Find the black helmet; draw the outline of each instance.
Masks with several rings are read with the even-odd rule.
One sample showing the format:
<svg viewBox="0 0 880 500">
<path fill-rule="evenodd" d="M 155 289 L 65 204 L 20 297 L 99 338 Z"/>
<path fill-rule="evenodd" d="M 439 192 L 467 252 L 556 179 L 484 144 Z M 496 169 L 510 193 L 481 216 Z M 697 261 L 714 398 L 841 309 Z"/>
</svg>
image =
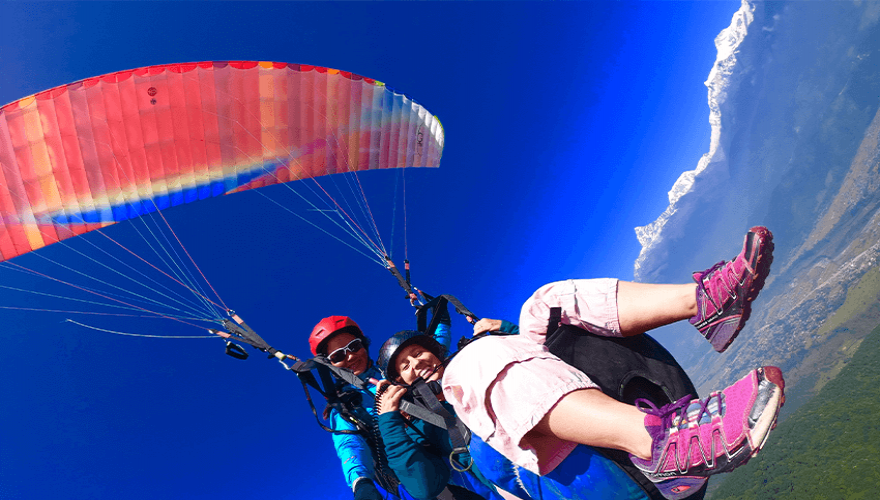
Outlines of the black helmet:
<svg viewBox="0 0 880 500">
<path fill-rule="evenodd" d="M 376 362 L 378 366 L 385 374 L 386 379 L 391 380 L 396 379 L 399 375 L 394 365 L 394 359 L 397 353 L 404 347 L 414 344 L 419 344 L 437 357 L 441 362 L 444 358 L 446 353 L 446 348 L 431 336 L 417 331 L 409 330 L 404 330 L 395 334 L 384 343 L 381 347 Z"/>
</svg>

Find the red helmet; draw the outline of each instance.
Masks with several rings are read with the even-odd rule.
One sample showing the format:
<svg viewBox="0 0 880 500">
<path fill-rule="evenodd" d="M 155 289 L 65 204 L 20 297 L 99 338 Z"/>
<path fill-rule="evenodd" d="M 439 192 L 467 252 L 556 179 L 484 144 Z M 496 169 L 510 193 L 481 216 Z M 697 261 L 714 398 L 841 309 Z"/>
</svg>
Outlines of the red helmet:
<svg viewBox="0 0 880 500">
<path fill-rule="evenodd" d="M 346 316 L 331 316 L 321 320 L 313 329 L 309 338 L 309 343 L 312 354 L 317 355 L 322 346 L 334 333 L 347 332 L 359 338 L 363 341 L 365 346 L 368 346 L 368 339 L 365 337 L 360 328 L 352 319 Z"/>
</svg>

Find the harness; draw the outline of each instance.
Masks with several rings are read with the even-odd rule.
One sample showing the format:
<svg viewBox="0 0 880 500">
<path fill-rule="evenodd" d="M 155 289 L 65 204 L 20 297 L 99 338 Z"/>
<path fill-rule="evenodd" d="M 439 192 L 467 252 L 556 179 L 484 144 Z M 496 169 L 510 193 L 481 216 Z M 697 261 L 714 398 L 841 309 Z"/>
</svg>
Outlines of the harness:
<svg viewBox="0 0 880 500">
<path fill-rule="evenodd" d="M 396 492 L 400 483 L 388 465 L 381 436 L 374 417 L 366 412 L 361 405 L 363 396 L 360 390 L 367 390 L 366 384 L 350 371 L 335 367 L 322 355 L 309 360 L 296 362 L 290 368 L 297 376 L 302 384 L 306 398 L 317 423 L 323 430 L 335 434 L 357 434 L 362 436 L 370 448 L 375 472 L 375 478 L 381 487 L 390 492 Z M 325 399 L 327 405 L 324 412 L 324 419 L 328 418 L 330 409 L 336 410 L 343 419 L 354 425 L 356 430 L 335 430 L 324 424 L 319 417 L 308 387 L 318 391 Z M 346 387 L 355 387 L 347 390 Z"/>
<path fill-rule="evenodd" d="M 696 398 L 697 392 L 690 378 L 668 351 L 653 338 L 646 334 L 622 338 L 599 336 L 577 327 L 561 323 L 561 308 L 551 308 L 545 344 L 552 353 L 570 365 L 586 374 L 607 395 L 618 401 L 631 405 L 639 398 L 644 398 L 659 406 L 675 401 L 687 395 Z M 620 466 L 645 492 L 652 499 L 661 500 L 665 498 L 651 481 L 633 465 L 626 452 L 620 450 L 594 447 L 602 454 Z M 703 491 L 690 496 L 688 500 L 700 500 L 705 493 L 705 486 Z"/>
</svg>

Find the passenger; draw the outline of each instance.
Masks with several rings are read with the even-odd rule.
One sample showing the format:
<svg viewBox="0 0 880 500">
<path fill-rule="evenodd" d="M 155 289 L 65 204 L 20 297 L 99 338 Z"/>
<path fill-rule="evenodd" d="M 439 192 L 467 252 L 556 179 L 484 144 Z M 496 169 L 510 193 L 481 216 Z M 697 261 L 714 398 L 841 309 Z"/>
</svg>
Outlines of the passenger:
<svg viewBox="0 0 880 500">
<path fill-rule="evenodd" d="M 571 325 L 598 335 L 618 338 L 638 335 L 648 330 L 688 318 L 719 352 L 727 348 L 742 328 L 750 313 L 750 304 L 762 287 L 772 260 L 772 236 L 766 228 L 756 226 L 746 236 L 743 251 L 731 262 L 722 262 L 705 271 L 693 274 L 697 285 L 657 285 L 625 282 L 614 279 L 572 280 L 544 285 L 522 306 L 519 336 L 488 336 L 472 342 L 444 366 L 440 351 L 427 339 L 414 336 L 399 344 L 388 357 L 387 377 L 409 386 L 418 379 L 442 382 L 443 396 L 454 408 L 458 417 L 479 437 L 518 466 L 542 477 L 553 472 L 579 444 L 625 451 L 636 468 L 655 485 L 666 498 L 681 499 L 701 491 L 709 475 L 736 469 L 762 448 L 784 401 L 784 379 L 777 367 L 760 367 L 730 386 L 703 399 L 687 396 L 659 407 L 649 401 L 625 404 L 602 392 L 590 378 L 552 354 L 544 344 L 553 308 L 560 308 L 560 324 Z M 383 396 L 379 427 L 384 431 L 385 412 L 393 412 L 406 387 L 390 387 Z"/>
<path fill-rule="evenodd" d="M 471 484 L 483 483 L 496 494 L 500 494 L 482 473 L 478 465 L 474 465 L 468 453 L 456 453 L 448 431 L 401 413 L 399 409 L 401 397 L 407 392 L 405 388 L 376 380 L 370 381 L 379 385 L 376 400 L 379 429 L 381 433 L 389 466 L 407 490 L 418 500 L 434 498 L 442 491 L 454 473 L 466 471 Z M 419 343 L 419 345 L 429 345 L 439 360 L 445 356 L 446 348 L 429 336 L 417 331 L 405 331 L 397 333 L 382 346 L 377 361 L 379 368 L 390 372 L 389 379 L 400 380 L 394 365 L 389 363 L 389 357 L 394 357 L 401 344 Z M 516 326 L 504 321 L 505 332 L 515 332 Z M 446 403 L 441 403 L 449 413 L 454 413 L 453 409 Z M 479 487 L 469 487 L 474 491 L 480 491 Z"/>
</svg>

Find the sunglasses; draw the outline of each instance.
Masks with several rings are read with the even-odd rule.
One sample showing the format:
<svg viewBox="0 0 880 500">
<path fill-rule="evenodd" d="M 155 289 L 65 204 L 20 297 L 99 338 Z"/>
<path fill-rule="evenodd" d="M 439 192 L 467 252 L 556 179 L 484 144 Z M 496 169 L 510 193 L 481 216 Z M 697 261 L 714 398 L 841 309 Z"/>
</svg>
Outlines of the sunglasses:
<svg viewBox="0 0 880 500">
<path fill-rule="evenodd" d="M 355 353 L 359 351 L 363 348 L 363 340 L 356 338 L 345 346 L 333 351 L 326 356 L 331 363 L 339 363 L 343 361 L 347 358 L 348 353 Z"/>
</svg>

